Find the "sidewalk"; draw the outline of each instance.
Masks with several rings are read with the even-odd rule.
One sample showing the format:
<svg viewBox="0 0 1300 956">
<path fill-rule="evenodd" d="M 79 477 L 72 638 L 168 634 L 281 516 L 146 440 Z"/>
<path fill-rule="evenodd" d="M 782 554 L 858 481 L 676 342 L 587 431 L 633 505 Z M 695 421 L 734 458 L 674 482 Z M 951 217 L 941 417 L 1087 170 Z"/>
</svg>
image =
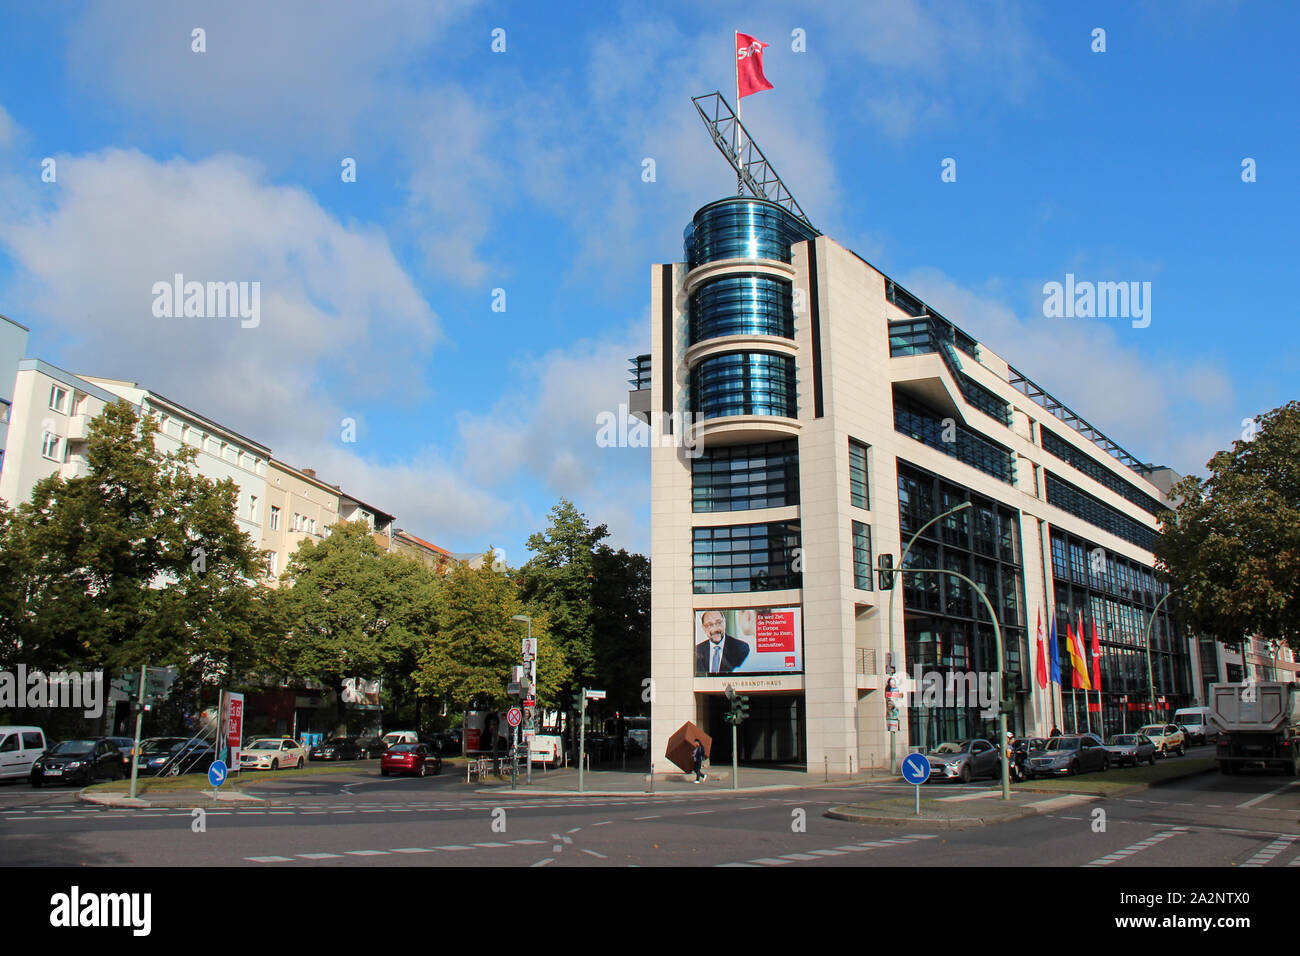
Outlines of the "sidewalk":
<svg viewBox="0 0 1300 956">
<path fill-rule="evenodd" d="M 213 791 L 194 789 L 165 791 L 143 797 L 131 798 L 127 792 L 90 792 L 83 790 L 78 792 L 77 799 L 83 802 L 115 809 L 181 808 L 185 809 L 208 808 L 219 806 L 275 806 L 274 801 L 248 795 L 234 790 L 220 791 L 214 795 Z"/>
<path fill-rule="evenodd" d="M 496 795 L 637 796 L 676 796 L 709 793 L 764 792 L 841 785 L 861 785 L 867 783 L 899 783 L 899 778 L 891 777 L 884 772 L 831 776 L 828 782 L 823 773 L 807 773 L 793 769 L 739 768 L 737 790 L 731 788 L 731 770 L 729 766 L 706 768 L 706 779 L 698 784 L 694 783 L 694 774 L 678 772 L 666 774 L 658 768 L 651 783 L 649 772 L 595 770 L 584 773 L 584 791 L 578 792 L 578 772 L 574 767 L 547 771 L 534 767 L 532 785 L 528 784 L 522 774 L 517 781 L 517 789 L 511 790 L 509 780 L 480 787 L 477 792 Z"/>
</svg>

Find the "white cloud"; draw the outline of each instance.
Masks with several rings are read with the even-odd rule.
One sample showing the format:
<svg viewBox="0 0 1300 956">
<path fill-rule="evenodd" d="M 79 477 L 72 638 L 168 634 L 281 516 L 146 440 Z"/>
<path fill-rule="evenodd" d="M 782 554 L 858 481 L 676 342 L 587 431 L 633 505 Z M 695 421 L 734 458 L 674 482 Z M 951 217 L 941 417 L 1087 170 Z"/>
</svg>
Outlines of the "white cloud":
<svg viewBox="0 0 1300 956">
<path fill-rule="evenodd" d="M 299 434 L 336 438 L 343 411 L 422 380 L 420 372 L 438 336 L 438 320 L 393 255 L 383 234 L 368 225 L 342 225 L 302 190 L 267 184 L 258 166 L 238 158 L 161 162 L 134 151 L 111 150 L 91 156 L 58 156 L 58 187 L 9 183 L 27 202 L 0 210 L 0 241 L 18 268 L 11 309 L 39 320 L 42 331 L 63 337 L 60 360 L 75 371 L 137 381 L 271 445 Z M 261 283 L 261 318 L 257 328 L 241 328 L 239 318 L 155 318 L 153 286 L 179 273 L 189 280 Z"/>
<path fill-rule="evenodd" d="M 1155 323 L 1150 329 L 1133 329 L 1127 320 L 1043 318 L 1041 312 L 1017 311 L 1001 297 L 965 288 L 938 270 L 925 269 L 898 276 L 901 283 L 1142 461 L 1167 464 L 1183 473 L 1202 470 L 1205 461 L 1239 430 L 1231 381 L 1224 372 L 1207 362 L 1187 363 L 1172 359 L 1152 359 L 1150 349 L 1157 344 Z M 1221 427 L 1206 424 L 1222 421 Z"/>
</svg>

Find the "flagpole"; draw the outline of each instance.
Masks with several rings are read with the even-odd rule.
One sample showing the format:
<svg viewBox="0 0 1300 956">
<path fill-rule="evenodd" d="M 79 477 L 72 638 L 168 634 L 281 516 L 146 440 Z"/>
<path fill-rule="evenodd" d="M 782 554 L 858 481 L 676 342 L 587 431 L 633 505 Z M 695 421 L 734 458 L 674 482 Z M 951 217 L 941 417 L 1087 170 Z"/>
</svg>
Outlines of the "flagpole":
<svg viewBox="0 0 1300 956">
<path fill-rule="evenodd" d="M 739 86 L 738 31 L 734 31 L 732 55 L 735 62 L 736 100 L 736 138 L 739 163 L 738 170 L 738 196 L 743 196 L 744 192 L 743 183 L 744 158 L 743 153 L 743 128 L 741 122 L 741 100 Z"/>
</svg>

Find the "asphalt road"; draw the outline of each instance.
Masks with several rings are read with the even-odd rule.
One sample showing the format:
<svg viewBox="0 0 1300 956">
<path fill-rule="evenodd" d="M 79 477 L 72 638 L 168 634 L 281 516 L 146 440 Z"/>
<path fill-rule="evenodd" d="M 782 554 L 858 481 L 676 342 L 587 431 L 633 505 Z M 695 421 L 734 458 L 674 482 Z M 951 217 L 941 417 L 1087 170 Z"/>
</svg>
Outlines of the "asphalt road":
<svg viewBox="0 0 1300 956">
<path fill-rule="evenodd" d="M 828 819 L 823 813 L 834 805 L 912 791 L 897 784 L 811 786 L 797 791 L 610 797 L 489 793 L 453 773 L 427 778 L 381 778 L 373 764 L 356 771 L 308 780 L 261 781 L 248 792 L 276 798 L 276 808 L 207 810 L 200 823 L 191 810 L 108 810 L 77 802 L 75 790 L 32 789 L 24 783 L 0 785 L 0 860 L 9 865 L 318 867 L 322 866 L 744 866 L 757 867 L 922 866 L 1062 866 L 1067 867 L 1300 866 L 1300 782 L 1274 774 L 1201 775 L 1163 787 L 996 826 L 955 830 L 863 825 Z M 943 785 L 946 796 L 988 790 L 978 785 Z M 1104 827 L 1094 813 L 1104 810 Z"/>
</svg>

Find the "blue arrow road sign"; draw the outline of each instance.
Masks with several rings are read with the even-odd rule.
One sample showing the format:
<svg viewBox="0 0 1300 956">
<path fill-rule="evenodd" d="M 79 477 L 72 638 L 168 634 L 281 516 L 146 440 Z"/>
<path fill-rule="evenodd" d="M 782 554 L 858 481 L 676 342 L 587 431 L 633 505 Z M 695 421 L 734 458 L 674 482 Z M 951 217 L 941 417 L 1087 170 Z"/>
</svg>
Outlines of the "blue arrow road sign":
<svg viewBox="0 0 1300 956">
<path fill-rule="evenodd" d="M 227 777 L 227 766 L 224 761 L 218 760 L 212 763 L 208 772 L 208 777 L 209 781 L 214 788 L 219 788 Z"/>
<path fill-rule="evenodd" d="M 919 786 L 928 780 L 930 772 L 930 763 L 924 754 L 916 753 L 911 753 L 902 761 L 902 774 L 906 782 Z"/>
</svg>

